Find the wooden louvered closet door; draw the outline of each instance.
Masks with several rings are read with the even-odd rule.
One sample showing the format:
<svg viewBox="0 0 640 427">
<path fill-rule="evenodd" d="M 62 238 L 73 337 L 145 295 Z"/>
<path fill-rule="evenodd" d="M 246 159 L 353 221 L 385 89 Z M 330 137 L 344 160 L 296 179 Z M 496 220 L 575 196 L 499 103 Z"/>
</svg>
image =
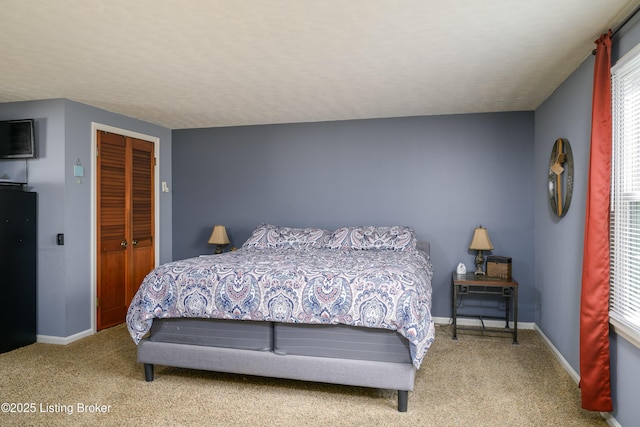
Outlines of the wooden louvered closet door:
<svg viewBox="0 0 640 427">
<path fill-rule="evenodd" d="M 155 266 L 154 225 L 154 171 L 155 163 L 153 142 L 151 142 L 102 131 L 98 131 L 97 140 L 97 255 L 97 331 L 124 322 L 128 306 L 144 277 Z"/>
</svg>

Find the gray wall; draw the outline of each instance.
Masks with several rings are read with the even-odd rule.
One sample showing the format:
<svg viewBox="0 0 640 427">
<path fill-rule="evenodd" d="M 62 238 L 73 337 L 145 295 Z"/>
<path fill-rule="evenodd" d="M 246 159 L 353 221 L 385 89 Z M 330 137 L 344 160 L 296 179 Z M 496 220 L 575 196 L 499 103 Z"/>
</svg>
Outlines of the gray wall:
<svg viewBox="0 0 640 427">
<path fill-rule="evenodd" d="M 36 118 L 36 134 L 38 146 L 38 158 L 28 161 L 28 178 L 31 189 L 38 193 L 38 307 L 37 334 L 63 338 L 91 329 L 91 291 L 92 285 L 90 268 L 91 238 L 91 121 L 145 134 L 160 138 L 159 168 L 161 181 L 167 181 L 171 188 L 171 130 L 68 100 L 50 100 L 0 104 L 0 120 L 27 118 Z M 161 193 L 160 206 L 160 263 L 172 260 L 171 211 L 172 213 L 171 193 Z M 0 177 L 20 178 L 24 172 L 24 161 L 0 161 Z M 79 185 L 73 175 L 73 166 L 79 158 L 85 169 L 85 177 Z M 56 233 L 65 233 L 65 246 L 57 246 Z"/>
<path fill-rule="evenodd" d="M 533 112 L 443 116 L 182 130 L 173 131 L 173 254 L 176 259 L 214 252 L 207 242 L 213 224 L 226 224 L 234 244 L 240 246 L 259 222 L 291 226 L 317 226 L 331 229 L 346 225 L 412 225 L 420 239 L 429 241 L 435 267 L 433 309 L 434 316 L 450 317 L 451 313 L 451 273 L 461 260 L 472 270 L 475 253 L 467 249 L 475 226 L 486 226 L 495 248 L 492 254 L 512 256 L 513 274 L 521 283 L 520 320 L 533 322 L 535 303 L 533 281 L 533 203 L 531 198 L 533 169 Z M 475 301 L 485 313 L 502 315 L 502 301 Z"/>
<path fill-rule="evenodd" d="M 535 321 L 576 372 L 579 372 L 579 313 L 583 241 L 590 141 L 591 110 L 594 58 L 590 56 L 535 112 L 534 180 L 535 242 L 535 291 L 538 301 Z M 640 415 L 640 408 L 637 404 L 637 397 L 640 391 L 640 350 L 611 332 L 611 354 L 613 415 L 621 425 L 636 425 Z M 546 185 L 551 150 L 555 140 L 560 137 L 567 138 L 572 146 L 575 164 L 575 181 L 574 196 L 570 210 L 564 218 L 558 219 L 552 216 L 549 206 Z M 614 40 L 612 63 L 640 42 L 640 26 L 635 18 Z"/>
</svg>

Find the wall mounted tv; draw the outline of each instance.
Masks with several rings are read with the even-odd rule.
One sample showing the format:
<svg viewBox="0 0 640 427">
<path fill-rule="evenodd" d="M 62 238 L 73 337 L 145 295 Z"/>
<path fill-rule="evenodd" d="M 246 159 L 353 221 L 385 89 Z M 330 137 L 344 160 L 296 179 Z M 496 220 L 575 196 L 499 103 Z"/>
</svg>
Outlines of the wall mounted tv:
<svg viewBox="0 0 640 427">
<path fill-rule="evenodd" d="M 34 119 L 25 119 L 21 120 L 16 120 L 0 121 L 0 159 L 9 159 L 32 158 L 36 158 L 35 144 L 34 123 Z"/>
</svg>

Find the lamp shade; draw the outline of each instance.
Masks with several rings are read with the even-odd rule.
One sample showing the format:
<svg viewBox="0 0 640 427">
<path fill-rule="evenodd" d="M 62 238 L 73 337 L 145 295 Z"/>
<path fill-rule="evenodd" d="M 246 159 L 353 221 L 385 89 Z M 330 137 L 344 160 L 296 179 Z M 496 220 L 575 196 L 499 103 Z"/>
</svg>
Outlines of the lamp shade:
<svg viewBox="0 0 640 427">
<path fill-rule="evenodd" d="M 208 242 L 210 244 L 226 245 L 226 244 L 230 243 L 229 239 L 227 235 L 226 228 L 222 225 L 215 225 L 211 235 Z"/>
<path fill-rule="evenodd" d="M 469 249 L 474 250 L 492 250 L 493 246 L 488 235 L 487 229 L 481 226 L 474 229 L 474 233 Z"/>
</svg>

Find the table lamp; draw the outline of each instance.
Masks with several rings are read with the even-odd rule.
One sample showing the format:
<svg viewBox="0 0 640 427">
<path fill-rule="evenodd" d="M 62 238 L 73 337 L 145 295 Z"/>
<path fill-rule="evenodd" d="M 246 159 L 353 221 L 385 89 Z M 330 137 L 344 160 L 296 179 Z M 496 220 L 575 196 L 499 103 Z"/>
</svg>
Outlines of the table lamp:
<svg viewBox="0 0 640 427">
<path fill-rule="evenodd" d="M 215 225 L 211 235 L 208 242 L 210 244 L 215 244 L 216 248 L 215 253 L 218 254 L 222 253 L 222 247 L 230 243 L 229 239 L 227 235 L 226 228 L 222 225 Z"/>
<path fill-rule="evenodd" d="M 470 243 L 469 249 L 473 250 L 477 250 L 478 252 L 475 258 L 476 271 L 475 272 L 476 275 L 484 275 L 485 273 L 483 267 L 485 259 L 481 252 L 484 250 L 490 250 L 494 249 L 492 244 L 489 238 L 487 230 L 480 225 L 479 227 L 475 228 L 471 244 Z"/>
</svg>

